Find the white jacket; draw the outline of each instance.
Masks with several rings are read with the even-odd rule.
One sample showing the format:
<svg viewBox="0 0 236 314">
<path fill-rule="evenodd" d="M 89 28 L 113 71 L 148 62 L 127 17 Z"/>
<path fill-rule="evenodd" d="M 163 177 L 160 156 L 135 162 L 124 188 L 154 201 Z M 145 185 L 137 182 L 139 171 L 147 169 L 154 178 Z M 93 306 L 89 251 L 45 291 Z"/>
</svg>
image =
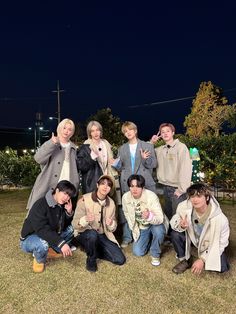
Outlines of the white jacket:
<svg viewBox="0 0 236 314">
<path fill-rule="evenodd" d="M 146 222 L 151 224 L 156 225 L 164 223 L 167 231 L 169 223 L 167 218 L 163 213 L 159 200 L 159 199 L 155 193 L 151 191 L 144 188 L 142 192 L 141 198 L 139 200 L 140 207 L 142 211 L 146 209 L 147 209 L 152 212 L 153 215 L 151 220 Z M 139 225 L 135 219 L 135 206 L 133 203 L 133 198 L 130 191 L 124 194 L 122 198 L 122 203 L 124 214 L 125 216 L 130 229 L 131 229 L 134 240 L 136 242 L 139 238 L 140 234 L 140 230 Z"/>
<path fill-rule="evenodd" d="M 190 200 L 186 200 L 180 203 L 177 208 L 176 214 L 172 218 L 170 222 L 172 229 L 179 232 L 185 232 L 186 236 L 186 259 L 189 259 L 190 255 L 191 245 L 191 241 L 198 249 L 198 257 L 203 259 L 205 262 L 205 270 L 220 271 L 221 269 L 221 255 L 226 247 L 228 246 L 229 240 L 229 235 L 230 231 L 227 217 L 224 215 L 217 200 L 213 196 L 210 201 L 211 211 L 209 216 L 205 223 L 199 240 L 198 246 L 197 243 L 192 223 L 191 218 L 193 207 Z M 186 215 L 189 226 L 186 230 L 180 227 L 180 219 L 185 217 Z"/>
</svg>

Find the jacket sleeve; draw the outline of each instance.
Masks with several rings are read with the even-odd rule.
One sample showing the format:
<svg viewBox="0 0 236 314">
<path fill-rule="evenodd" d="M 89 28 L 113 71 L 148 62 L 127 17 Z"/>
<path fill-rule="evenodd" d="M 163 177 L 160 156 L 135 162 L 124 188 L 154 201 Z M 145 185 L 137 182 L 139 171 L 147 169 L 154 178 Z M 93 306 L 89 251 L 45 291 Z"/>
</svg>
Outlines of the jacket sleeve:
<svg viewBox="0 0 236 314">
<path fill-rule="evenodd" d="M 224 217 L 221 222 L 221 226 L 220 243 L 220 248 L 219 246 L 220 252 L 220 256 L 224 251 L 226 247 L 227 247 L 229 243 L 229 239 L 230 231 L 228 219 L 227 220 L 226 216 L 222 216 Z"/>
<path fill-rule="evenodd" d="M 90 155 L 90 149 L 85 147 L 87 146 L 84 144 L 82 144 L 77 151 L 77 156 L 76 160 L 78 172 L 79 170 L 82 172 L 86 172 L 92 167 L 94 167 L 97 161 L 92 159 Z"/>
<path fill-rule="evenodd" d="M 178 188 L 179 192 L 184 193 L 185 193 L 187 189 L 190 185 L 191 184 L 192 170 L 192 160 L 191 160 L 189 151 L 186 145 L 184 144 L 183 144 L 180 151 L 179 152 L 179 157 L 178 155 L 180 167 L 179 168 L 179 178 L 178 183 L 179 181 Z"/>
<path fill-rule="evenodd" d="M 152 144 L 146 143 L 144 144 L 146 144 L 144 148 L 142 149 L 146 149 L 150 151 L 150 156 L 146 159 L 142 159 L 142 163 L 145 168 L 150 169 L 156 168 L 157 164 L 156 154 L 155 153 L 154 146 Z"/>
<path fill-rule="evenodd" d="M 39 164 L 43 166 L 43 165 L 47 164 L 47 163 L 51 157 L 53 153 L 60 145 L 58 142 L 58 144 L 54 144 L 51 139 L 47 141 L 41 146 L 40 146 L 34 156 L 35 161 Z"/>
<path fill-rule="evenodd" d="M 131 193 L 130 192 L 126 192 L 123 196 L 122 199 L 122 203 L 123 211 L 129 227 L 132 231 L 133 227 L 133 225 L 132 220 L 129 214 L 127 203 L 127 200 L 126 199 L 127 193 Z"/>
</svg>

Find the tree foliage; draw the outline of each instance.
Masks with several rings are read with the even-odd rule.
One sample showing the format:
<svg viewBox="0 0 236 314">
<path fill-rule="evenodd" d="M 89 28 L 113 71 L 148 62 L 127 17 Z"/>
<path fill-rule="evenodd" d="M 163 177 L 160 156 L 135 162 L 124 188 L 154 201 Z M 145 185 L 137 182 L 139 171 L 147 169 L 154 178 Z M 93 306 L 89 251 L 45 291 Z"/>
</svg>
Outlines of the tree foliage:
<svg viewBox="0 0 236 314">
<path fill-rule="evenodd" d="M 210 80 L 209 82 L 202 82 L 194 100 L 193 101 L 193 105 L 191 109 L 191 113 L 185 118 L 184 126 L 187 128 L 186 133 L 189 136 L 195 138 L 199 138 L 202 136 L 219 136 L 220 131 L 222 128 L 223 123 L 229 119 L 229 115 L 232 110 L 232 106 L 228 105 L 228 101 L 222 94 L 222 89 L 213 84 Z"/>
</svg>

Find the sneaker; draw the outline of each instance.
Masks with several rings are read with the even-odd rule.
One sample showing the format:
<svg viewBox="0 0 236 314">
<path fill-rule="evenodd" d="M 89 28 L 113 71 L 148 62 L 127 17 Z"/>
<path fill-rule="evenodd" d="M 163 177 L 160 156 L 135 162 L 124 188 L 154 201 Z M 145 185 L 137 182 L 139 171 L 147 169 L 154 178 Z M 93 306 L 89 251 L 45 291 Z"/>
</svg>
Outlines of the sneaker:
<svg viewBox="0 0 236 314">
<path fill-rule="evenodd" d="M 70 247 L 70 248 L 72 252 L 77 250 L 77 247 L 73 245 Z"/>
<path fill-rule="evenodd" d="M 152 257 L 151 264 L 154 266 L 159 266 L 160 264 L 160 258 L 158 257 Z"/>
<path fill-rule="evenodd" d="M 121 247 L 124 248 L 125 248 L 130 244 L 128 242 L 124 241 L 121 243 Z"/>
<path fill-rule="evenodd" d="M 45 268 L 45 264 L 43 263 L 38 263 L 36 259 L 34 257 L 33 264 L 33 271 L 36 273 L 41 273 L 43 272 Z"/>
<path fill-rule="evenodd" d="M 184 272 L 189 268 L 191 267 L 191 263 L 189 261 L 185 260 L 183 260 L 173 267 L 172 271 L 177 274 L 180 274 Z"/>
<path fill-rule="evenodd" d="M 59 253 L 58 253 L 51 248 L 49 248 L 48 251 L 47 258 L 51 259 L 55 258 L 59 258 L 63 257 L 63 254 Z"/>
</svg>

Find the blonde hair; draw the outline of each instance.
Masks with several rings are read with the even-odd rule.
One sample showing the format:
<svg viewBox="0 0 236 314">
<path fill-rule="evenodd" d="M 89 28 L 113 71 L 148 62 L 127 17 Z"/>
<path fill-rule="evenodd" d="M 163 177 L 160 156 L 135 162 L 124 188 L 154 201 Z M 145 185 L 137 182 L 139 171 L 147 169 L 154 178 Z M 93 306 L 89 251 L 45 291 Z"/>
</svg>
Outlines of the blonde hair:
<svg viewBox="0 0 236 314">
<path fill-rule="evenodd" d="M 90 140 L 91 138 L 91 130 L 93 126 L 96 126 L 98 128 L 101 133 L 100 137 L 102 138 L 103 134 L 103 129 L 101 124 L 97 121 L 93 121 L 95 120 L 91 121 L 88 123 L 86 131 L 87 131 L 87 136 Z"/>
<path fill-rule="evenodd" d="M 130 121 L 127 121 L 123 123 L 121 130 L 124 135 L 126 131 L 125 131 L 127 128 L 131 130 L 135 130 L 137 133 L 137 125 L 134 123 Z"/>
<path fill-rule="evenodd" d="M 73 132 L 72 137 L 73 135 L 75 130 L 75 126 L 73 121 L 69 119 L 65 118 L 67 119 L 63 119 L 58 125 L 57 128 L 57 132 L 60 136 L 60 134 L 62 130 L 65 126 L 66 124 L 70 124 L 73 129 Z"/>
</svg>

